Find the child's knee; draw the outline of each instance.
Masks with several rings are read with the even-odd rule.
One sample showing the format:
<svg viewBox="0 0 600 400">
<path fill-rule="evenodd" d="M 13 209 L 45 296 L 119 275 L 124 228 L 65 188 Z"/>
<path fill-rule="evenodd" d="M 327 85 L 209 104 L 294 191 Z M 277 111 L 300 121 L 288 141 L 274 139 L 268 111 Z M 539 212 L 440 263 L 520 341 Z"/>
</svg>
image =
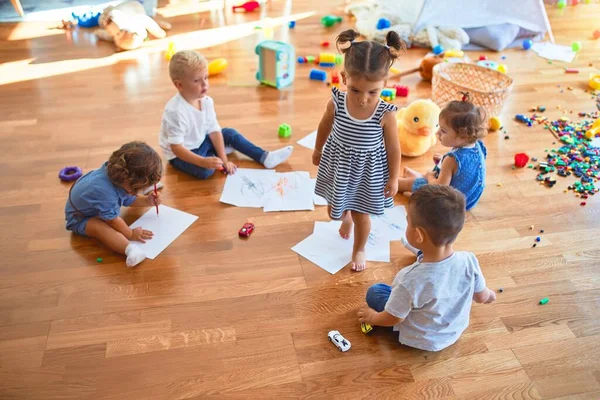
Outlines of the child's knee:
<svg viewBox="0 0 600 400">
<path fill-rule="evenodd" d="M 200 168 L 196 171 L 194 171 L 193 175 L 197 178 L 202 180 L 207 179 L 213 175 L 214 175 L 215 171 L 215 169 L 210 169 Z"/>
<path fill-rule="evenodd" d="M 222 131 L 221 131 L 225 142 L 228 142 L 241 135 L 236 129 L 232 128 L 223 128 Z"/>
</svg>

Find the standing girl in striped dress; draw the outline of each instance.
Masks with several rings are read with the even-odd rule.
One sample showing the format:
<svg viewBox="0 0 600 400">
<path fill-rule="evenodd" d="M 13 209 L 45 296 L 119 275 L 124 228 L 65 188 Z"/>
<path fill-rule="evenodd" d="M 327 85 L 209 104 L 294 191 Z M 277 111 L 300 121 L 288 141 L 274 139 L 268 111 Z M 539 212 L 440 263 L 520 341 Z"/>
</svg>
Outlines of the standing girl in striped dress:
<svg viewBox="0 0 600 400">
<path fill-rule="evenodd" d="M 342 32 L 336 39 L 337 48 L 345 55 L 344 70 L 341 74 L 343 82 L 347 88 L 347 92 L 341 92 L 335 86 L 319 125 L 312 164 L 319 165 L 315 193 L 327 199 L 330 218 L 343 221 L 339 233 L 343 238 L 348 239 L 354 227 L 354 242 L 351 268 L 355 271 L 363 271 L 366 265 L 365 248 L 371 227 L 370 215 L 383 215 L 384 209 L 394 207 L 393 196 L 397 193 L 400 164 L 400 151 L 395 114 L 397 107 L 380 99 L 380 94 L 386 83 L 389 69 L 404 48 L 398 34 L 392 31 L 388 32 L 385 45 L 370 41 L 354 41 L 360 35 L 352 29 Z"/>
</svg>

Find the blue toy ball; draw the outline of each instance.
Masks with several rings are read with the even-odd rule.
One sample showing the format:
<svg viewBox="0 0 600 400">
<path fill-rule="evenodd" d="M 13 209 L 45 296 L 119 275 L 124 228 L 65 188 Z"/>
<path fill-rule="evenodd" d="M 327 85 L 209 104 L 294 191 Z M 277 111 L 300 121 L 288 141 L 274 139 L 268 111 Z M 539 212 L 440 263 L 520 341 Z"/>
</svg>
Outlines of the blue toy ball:
<svg viewBox="0 0 600 400">
<path fill-rule="evenodd" d="M 97 27 L 99 24 L 98 20 L 101 13 L 89 11 L 82 14 L 77 14 L 73 11 L 72 15 L 77 21 L 78 26 L 86 28 L 90 28 Z"/>
<path fill-rule="evenodd" d="M 528 50 L 532 48 L 533 43 L 531 39 L 525 39 L 524 41 L 523 39 L 522 45 L 523 49 Z"/>
<path fill-rule="evenodd" d="M 391 26 L 391 22 L 388 20 L 384 18 L 382 18 L 378 20 L 377 27 L 378 30 L 389 28 Z"/>
<path fill-rule="evenodd" d="M 443 53 L 444 53 L 444 48 L 440 45 L 438 45 L 433 48 L 433 52 L 435 55 L 439 55 Z"/>
</svg>

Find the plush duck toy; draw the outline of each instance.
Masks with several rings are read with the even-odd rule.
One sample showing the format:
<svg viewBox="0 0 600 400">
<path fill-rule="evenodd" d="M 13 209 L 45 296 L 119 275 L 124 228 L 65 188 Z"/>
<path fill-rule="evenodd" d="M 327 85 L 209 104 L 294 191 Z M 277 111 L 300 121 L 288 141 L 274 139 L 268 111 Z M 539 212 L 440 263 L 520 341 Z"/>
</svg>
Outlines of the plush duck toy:
<svg viewBox="0 0 600 400">
<path fill-rule="evenodd" d="M 422 155 L 428 151 L 436 142 L 436 132 L 438 128 L 439 119 L 439 115 L 441 111 L 440 107 L 432 101 L 427 99 L 420 99 L 412 102 L 406 107 L 399 110 L 396 117 L 398 124 L 398 134 L 403 156 L 414 157 Z"/>
</svg>

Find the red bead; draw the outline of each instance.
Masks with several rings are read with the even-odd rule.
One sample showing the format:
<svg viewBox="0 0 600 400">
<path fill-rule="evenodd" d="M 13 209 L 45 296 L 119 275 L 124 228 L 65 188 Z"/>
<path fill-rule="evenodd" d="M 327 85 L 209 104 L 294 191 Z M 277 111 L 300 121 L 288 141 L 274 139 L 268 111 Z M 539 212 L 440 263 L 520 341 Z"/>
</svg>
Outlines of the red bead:
<svg viewBox="0 0 600 400">
<path fill-rule="evenodd" d="M 479 55 L 479 60 L 482 61 L 487 60 L 487 57 L 485 55 L 481 55 L 480 57 Z"/>
<path fill-rule="evenodd" d="M 322 47 L 329 47 L 330 43 L 327 41 L 323 41 L 321 44 Z"/>
<path fill-rule="evenodd" d="M 581 206 L 585 206 L 586 204 L 586 202 L 581 202 Z"/>
</svg>

